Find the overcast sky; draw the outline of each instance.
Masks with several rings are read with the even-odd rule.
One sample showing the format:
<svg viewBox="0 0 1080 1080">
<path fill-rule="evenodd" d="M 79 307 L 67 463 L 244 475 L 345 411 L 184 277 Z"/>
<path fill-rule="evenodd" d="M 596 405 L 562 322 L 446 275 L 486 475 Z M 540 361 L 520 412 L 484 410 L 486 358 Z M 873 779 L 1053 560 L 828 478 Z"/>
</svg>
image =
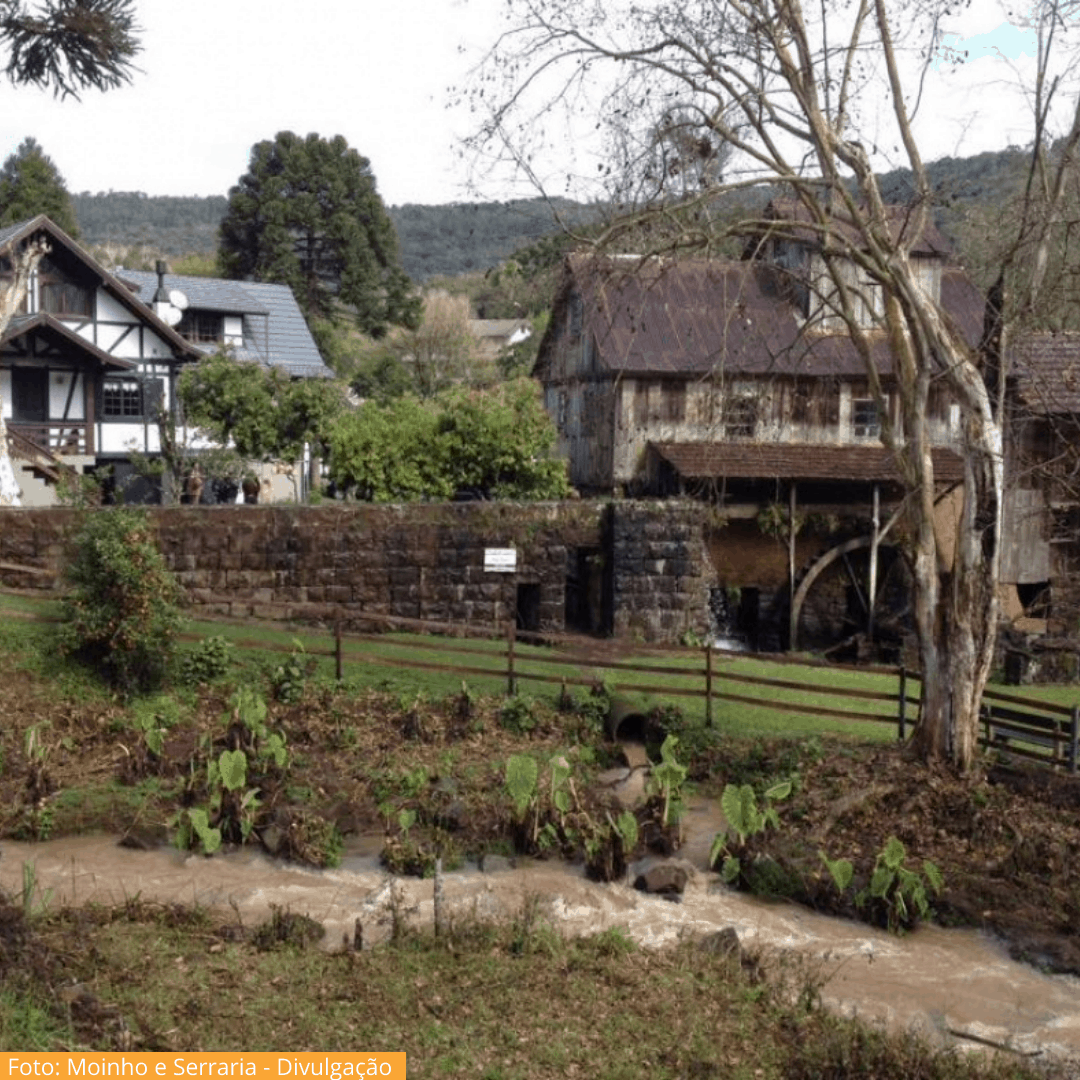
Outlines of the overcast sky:
<svg viewBox="0 0 1080 1080">
<path fill-rule="evenodd" d="M 137 0 L 143 50 L 133 85 L 106 94 L 88 93 L 81 102 L 61 102 L 43 92 L 4 85 L 0 132 L 0 157 L 6 157 L 26 135 L 34 136 L 60 169 L 70 191 L 142 191 L 152 195 L 225 195 L 246 168 L 251 145 L 286 129 L 302 134 L 340 135 L 370 160 L 382 197 L 390 205 L 505 197 L 507 189 L 472 191 L 455 142 L 475 123 L 466 111 L 448 108 L 448 87 L 460 83 L 499 30 L 499 0 Z M 1024 141 L 1026 128 L 1007 96 L 997 49 L 1024 65 L 1025 36 L 1009 27 L 996 0 L 979 0 L 953 43 L 972 52 L 961 78 L 939 91 L 931 84 L 919 130 L 925 158 L 972 153 Z"/>
</svg>

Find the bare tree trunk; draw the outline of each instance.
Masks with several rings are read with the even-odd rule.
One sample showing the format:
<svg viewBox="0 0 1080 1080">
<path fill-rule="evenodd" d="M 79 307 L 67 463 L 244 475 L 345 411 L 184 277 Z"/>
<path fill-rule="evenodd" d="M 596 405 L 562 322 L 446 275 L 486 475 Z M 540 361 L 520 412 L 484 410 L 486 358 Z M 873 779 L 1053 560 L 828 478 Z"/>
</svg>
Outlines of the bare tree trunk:
<svg viewBox="0 0 1080 1080">
<path fill-rule="evenodd" d="M 1 341 L 12 318 L 26 295 L 30 278 L 47 249 L 44 241 L 29 244 L 21 253 L 13 256 L 14 271 L 11 280 L 0 288 L 0 337 Z M 9 452 L 6 423 L 3 418 L 3 402 L 0 396 L 0 506 L 21 506 L 21 491 L 17 483 Z"/>
</svg>

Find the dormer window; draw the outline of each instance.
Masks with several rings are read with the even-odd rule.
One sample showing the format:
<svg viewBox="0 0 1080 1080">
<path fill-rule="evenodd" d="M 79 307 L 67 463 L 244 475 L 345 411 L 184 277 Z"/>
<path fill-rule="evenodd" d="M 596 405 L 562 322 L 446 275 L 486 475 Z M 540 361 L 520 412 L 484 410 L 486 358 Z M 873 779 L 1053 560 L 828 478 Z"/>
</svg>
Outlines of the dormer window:
<svg viewBox="0 0 1080 1080">
<path fill-rule="evenodd" d="M 181 319 L 176 328 L 179 333 L 190 341 L 197 343 L 221 343 L 224 339 L 224 317 L 221 313 L 189 309 L 185 310 Z"/>
</svg>

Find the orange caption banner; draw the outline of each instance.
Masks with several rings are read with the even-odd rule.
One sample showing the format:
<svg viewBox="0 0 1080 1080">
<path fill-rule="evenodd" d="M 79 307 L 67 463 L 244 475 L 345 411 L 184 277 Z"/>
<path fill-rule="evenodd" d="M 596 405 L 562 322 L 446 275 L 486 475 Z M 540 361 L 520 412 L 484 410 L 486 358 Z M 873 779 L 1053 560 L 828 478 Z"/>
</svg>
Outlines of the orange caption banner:
<svg viewBox="0 0 1080 1080">
<path fill-rule="evenodd" d="M 311 1080 L 352 1080 L 356 1078 L 377 1077 L 406 1080 L 406 1052 L 361 1053 L 192 1053 L 188 1054 L 140 1053 L 32 1053 L 0 1052 L 0 1080 L 22 1077 L 49 1077 L 65 1080 L 70 1078 L 141 1077 L 147 1080 L 177 1078 L 255 1077 L 259 1080 Z"/>
</svg>

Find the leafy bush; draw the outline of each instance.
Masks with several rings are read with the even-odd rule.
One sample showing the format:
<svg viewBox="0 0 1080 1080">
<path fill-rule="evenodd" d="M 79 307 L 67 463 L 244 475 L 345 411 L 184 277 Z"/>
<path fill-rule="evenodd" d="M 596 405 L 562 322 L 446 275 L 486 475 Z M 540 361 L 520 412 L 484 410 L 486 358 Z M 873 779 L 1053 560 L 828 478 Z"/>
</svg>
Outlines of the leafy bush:
<svg viewBox="0 0 1080 1080">
<path fill-rule="evenodd" d="M 607 680 L 593 684 L 578 706 L 578 711 L 588 728 L 592 729 L 596 735 L 602 732 L 611 710 L 615 689 L 614 684 Z"/>
<path fill-rule="evenodd" d="M 537 725 L 537 720 L 535 712 L 535 702 L 524 694 L 507 699 L 499 713 L 499 723 L 502 728 L 516 734 L 523 735 L 527 734 L 535 729 Z"/>
<path fill-rule="evenodd" d="M 212 635 L 202 639 L 181 659 L 181 673 L 185 684 L 201 685 L 215 681 L 225 675 L 230 665 L 232 644 L 221 635 Z"/>
<path fill-rule="evenodd" d="M 736 835 L 734 844 L 730 843 L 726 832 L 716 834 L 710 853 L 709 863 L 712 867 L 723 857 L 720 872 L 724 881 L 731 884 L 744 877 L 746 870 L 743 858 L 748 840 L 766 831 L 770 827 L 777 829 L 780 823 L 775 803 L 787 798 L 791 793 L 793 785 L 790 781 L 784 781 L 766 789 L 760 808 L 753 788 L 748 785 L 727 784 L 721 798 L 721 807 L 730 829 Z"/>
<path fill-rule="evenodd" d="M 181 709 L 175 699 L 163 694 L 141 699 L 131 709 L 132 725 L 142 736 L 147 749 L 155 757 L 159 757 L 163 752 L 166 732 L 181 721 Z"/>
<path fill-rule="evenodd" d="M 126 694 L 153 689 L 161 684 L 169 664 L 181 622 L 180 591 L 157 546 L 146 514 L 132 509 L 118 508 L 89 513 L 75 538 L 72 558 L 64 574 L 70 590 L 65 599 L 61 639 L 64 649 L 96 667 L 110 684 Z"/>
</svg>

